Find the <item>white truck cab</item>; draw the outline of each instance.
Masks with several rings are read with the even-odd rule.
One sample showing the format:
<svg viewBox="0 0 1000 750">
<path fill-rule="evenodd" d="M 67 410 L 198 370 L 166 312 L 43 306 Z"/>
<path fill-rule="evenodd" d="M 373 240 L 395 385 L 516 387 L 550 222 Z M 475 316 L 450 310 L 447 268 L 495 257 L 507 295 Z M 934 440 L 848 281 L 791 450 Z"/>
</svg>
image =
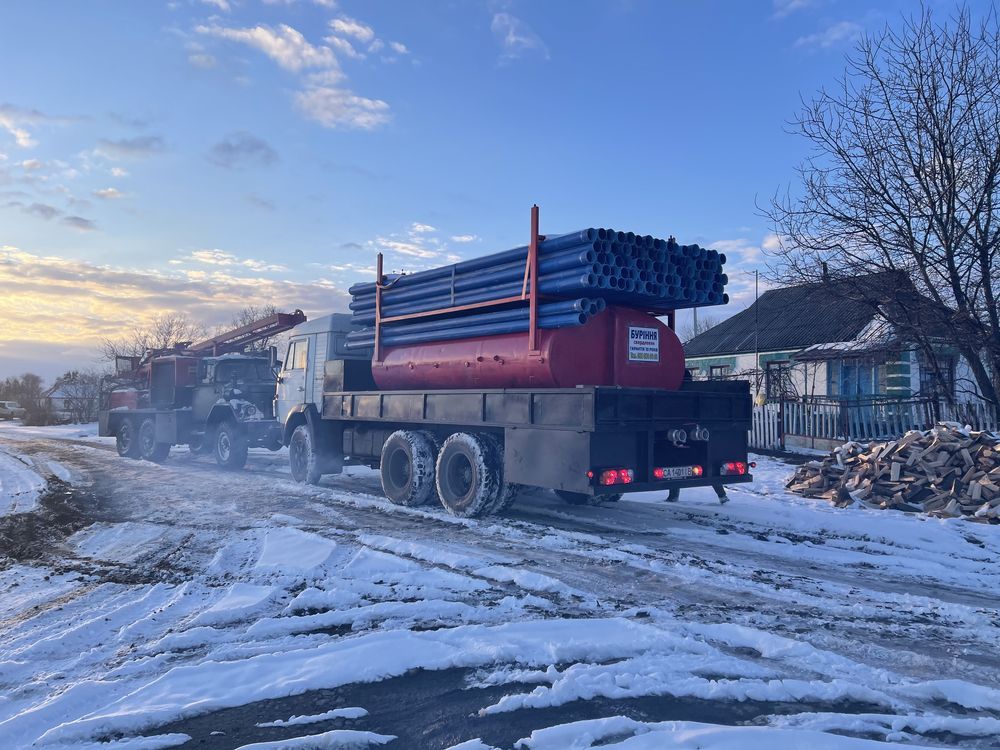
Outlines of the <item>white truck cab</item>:
<svg viewBox="0 0 1000 750">
<path fill-rule="evenodd" d="M 315 453 L 315 443 L 320 437 L 324 390 L 344 390 L 345 363 L 352 363 L 352 372 L 367 371 L 367 377 L 354 378 L 363 389 L 374 389 L 370 371 L 370 351 L 347 350 L 344 346 L 347 334 L 355 329 L 350 314 L 331 314 L 302 323 L 291 330 L 288 345 L 277 380 L 274 413 L 282 429 L 282 442 L 289 447 L 293 458 L 304 450 L 311 455 Z M 296 467 L 293 459 L 293 474 Z"/>
</svg>

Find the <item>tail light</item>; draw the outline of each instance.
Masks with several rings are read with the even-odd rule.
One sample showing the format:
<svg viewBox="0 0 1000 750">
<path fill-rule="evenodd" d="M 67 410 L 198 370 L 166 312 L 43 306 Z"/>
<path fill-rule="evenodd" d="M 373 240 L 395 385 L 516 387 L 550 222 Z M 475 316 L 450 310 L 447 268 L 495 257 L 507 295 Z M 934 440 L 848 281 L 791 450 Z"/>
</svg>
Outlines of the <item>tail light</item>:
<svg viewBox="0 0 1000 750">
<path fill-rule="evenodd" d="M 698 477 L 703 476 L 705 470 L 700 465 L 696 465 L 692 467 L 692 475 Z"/>
<path fill-rule="evenodd" d="M 748 467 L 747 463 L 740 461 L 736 461 L 732 462 L 727 462 L 722 464 L 720 470 L 720 474 L 725 476 L 730 475 L 744 475 L 748 472 Z"/>
<path fill-rule="evenodd" d="M 618 484 L 631 484 L 634 480 L 634 470 L 627 468 L 619 469 L 607 469 L 602 471 L 599 478 L 600 484 L 606 486 Z"/>
</svg>

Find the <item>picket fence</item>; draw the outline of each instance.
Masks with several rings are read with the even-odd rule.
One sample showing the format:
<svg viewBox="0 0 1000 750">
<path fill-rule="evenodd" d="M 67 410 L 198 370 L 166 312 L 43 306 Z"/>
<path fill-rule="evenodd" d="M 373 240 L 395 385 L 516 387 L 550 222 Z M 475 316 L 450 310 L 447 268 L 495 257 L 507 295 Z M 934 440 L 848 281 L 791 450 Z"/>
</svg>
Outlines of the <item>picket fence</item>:
<svg viewBox="0 0 1000 750">
<path fill-rule="evenodd" d="M 786 448 L 790 438 L 805 438 L 825 441 L 874 440 L 898 438 L 908 431 L 929 429 L 938 421 L 948 421 L 1000 433 L 1000 410 L 983 402 L 952 404 L 926 399 L 874 399 L 862 401 L 818 398 L 781 401 L 754 406 L 749 441 L 751 448 L 767 450 L 780 450 Z"/>
</svg>

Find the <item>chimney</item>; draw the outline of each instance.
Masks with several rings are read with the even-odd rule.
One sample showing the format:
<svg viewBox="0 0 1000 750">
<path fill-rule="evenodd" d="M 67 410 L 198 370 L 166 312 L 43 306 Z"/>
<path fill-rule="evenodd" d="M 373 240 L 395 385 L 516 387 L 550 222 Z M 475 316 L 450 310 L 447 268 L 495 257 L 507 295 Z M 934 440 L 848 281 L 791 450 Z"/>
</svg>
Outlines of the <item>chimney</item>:
<svg viewBox="0 0 1000 750">
<path fill-rule="evenodd" d="M 822 270 L 822 281 L 825 283 L 829 282 L 830 280 L 827 262 L 823 261 L 821 264 Z"/>
</svg>

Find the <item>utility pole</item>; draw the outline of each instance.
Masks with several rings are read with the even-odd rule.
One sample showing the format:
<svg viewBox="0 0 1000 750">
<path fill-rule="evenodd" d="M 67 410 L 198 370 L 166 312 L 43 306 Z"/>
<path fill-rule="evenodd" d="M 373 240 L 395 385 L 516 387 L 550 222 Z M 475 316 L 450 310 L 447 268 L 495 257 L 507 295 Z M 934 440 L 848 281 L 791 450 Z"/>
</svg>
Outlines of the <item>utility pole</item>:
<svg viewBox="0 0 1000 750">
<path fill-rule="evenodd" d="M 756 268 L 754 271 L 755 277 L 755 302 L 754 306 L 755 312 L 755 368 L 757 372 L 757 385 L 758 397 L 760 392 L 763 380 L 760 364 L 759 353 L 759 309 L 758 305 L 759 293 L 759 272 Z"/>
</svg>

